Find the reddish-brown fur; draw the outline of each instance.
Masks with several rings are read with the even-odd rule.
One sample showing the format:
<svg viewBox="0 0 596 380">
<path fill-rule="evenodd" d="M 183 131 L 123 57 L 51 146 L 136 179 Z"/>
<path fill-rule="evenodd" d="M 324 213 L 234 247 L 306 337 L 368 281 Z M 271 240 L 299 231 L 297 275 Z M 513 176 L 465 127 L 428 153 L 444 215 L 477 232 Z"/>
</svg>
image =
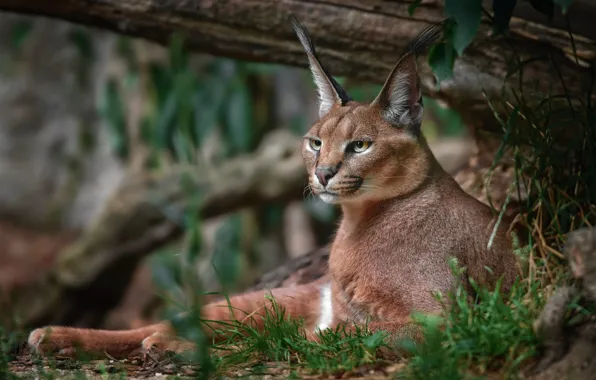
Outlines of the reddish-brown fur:
<svg viewBox="0 0 596 380">
<path fill-rule="evenodd" d="M 495 221 L 488 207 L 465 193 L 437 162 L 418 130 L 422 113 L 419 85 L 414 54 L 406 54 L 392 72 L 378 98 L 372 104 L 362 104 L 346 99 L 340 88 L 335 87 L 318 62 L 304 31 L 298 27 L 297 31 L 307 52 L 321 97 L 321 119 L 312 126 L 304 140 L 303 155 L 312 191 L 324 200 L 341 205 L 343 217 L 331 249 L 328 275 L 316 282 L 294 288 L 273 289 L 272 294 L 290 317 L 303 317 L 310 337 L 316 339 L 316 326 L 331 327 L 339 323 L 361 324 L 368 320 L 371 330 L 385 330 L 404 337 L 419 337 L 409 318 L 413 311 L 436 313 L 442 311 L 432 292 L 446 293 L 456 284 L 447 260 L 453 256 L 467 269 L 467 274 L 482 284 L 493 285 L 498 277 L 503 276 L 503 289 L 508 290 L 516 275 L 515 260 L 503 225 L 499 228 L 491 248 L 487 246 Z M 113 356 L 124 356 L 154 346 L 164 349 L 183 350 L 191 345 L 175 338 L 169 324 L 165 322 L 136 330 L 114 331 L 54 327 L 34 330 L 28 341 L 40 353 L 74 354 L 77 347 L 84 351 L 106 352 Z M 241 320 L 261 328 L 263 311 L 269 304 L 263 291 L 231 297 L 233 309 L 251 313 L 252 318 L 241 312 L 231 315 L 226 301 L 208 304 L 202 309 L 203 317 L 208 320 Z M 317 176 L 317 169 L 336 172 L 325 185 Z M 362 141 L 370 142 L 368 149 L 358 153 L 349 150 L 352 145 Z M 330 305 L 325 295 L 326 284 L 330 284 Z M 211 328 L 204 330 L 216 340 L 221 337 L 213 336 Z"/>
</svg>

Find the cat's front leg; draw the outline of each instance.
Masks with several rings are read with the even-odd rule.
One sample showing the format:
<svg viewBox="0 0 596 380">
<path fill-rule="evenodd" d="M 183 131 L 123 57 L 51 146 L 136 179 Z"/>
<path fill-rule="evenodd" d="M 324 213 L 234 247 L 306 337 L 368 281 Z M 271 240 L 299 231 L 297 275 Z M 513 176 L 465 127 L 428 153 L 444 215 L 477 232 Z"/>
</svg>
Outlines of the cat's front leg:
<svg viewBox="0 0 596 380">
<path fill-rule="evenodd" d="M 74 328 L 73 327 L 51 326 L 36 329 L 30 333 L 28 340 L 29 347 L 35 352 L 43 356 L 74 357 L 82 355 L 95 357 L 108 355 L 119 358 L 133 356 L 140 353 L 143 347 L 143 341 L 154 334 L 173 335 L 174 331 L 169 322 L 164 322 L 135 329 L 118 331 Z"/>
</svg>

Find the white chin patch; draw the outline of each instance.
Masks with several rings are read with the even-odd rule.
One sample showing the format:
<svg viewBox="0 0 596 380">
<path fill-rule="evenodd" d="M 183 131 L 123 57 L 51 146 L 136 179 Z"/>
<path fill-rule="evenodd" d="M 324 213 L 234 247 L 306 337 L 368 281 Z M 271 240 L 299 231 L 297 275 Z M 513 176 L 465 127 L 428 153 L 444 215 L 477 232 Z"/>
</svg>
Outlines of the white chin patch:
<svg viewBox="0 0 596 380">
<path fill-rule="evenodd" d="M 321 193 L 323 194 L 319 194 L 319 198 L 324 202 L 330 204 L 334 204 L 338 202 L 338 198 L 340 198 L 336 195 L 331 194 L 327 193 Z"/>
</svg>

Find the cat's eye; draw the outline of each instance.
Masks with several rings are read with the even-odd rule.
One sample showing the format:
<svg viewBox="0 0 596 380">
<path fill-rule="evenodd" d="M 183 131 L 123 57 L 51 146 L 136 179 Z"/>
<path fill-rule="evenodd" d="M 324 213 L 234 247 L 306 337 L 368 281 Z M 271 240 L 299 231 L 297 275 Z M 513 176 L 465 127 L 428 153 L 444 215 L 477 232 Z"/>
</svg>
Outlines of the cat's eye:
<svg viewBox="0 0 596 380">
<path fill-rule="evenodd" d="M 370 141 L 354 141 L 349 144 L 348 149 L 349 150 L 355 153 L 361 153 L 365 151 L 370 147 L 371 143 Z"/>
<path fill-rule="evenodd" d="M 309 142 L 310 147 L 314 150 L 317 151 L 319 151 L 322 145 L 322 143 L 320 140 L 314 139 L 310 139 Z"/>
</svg>

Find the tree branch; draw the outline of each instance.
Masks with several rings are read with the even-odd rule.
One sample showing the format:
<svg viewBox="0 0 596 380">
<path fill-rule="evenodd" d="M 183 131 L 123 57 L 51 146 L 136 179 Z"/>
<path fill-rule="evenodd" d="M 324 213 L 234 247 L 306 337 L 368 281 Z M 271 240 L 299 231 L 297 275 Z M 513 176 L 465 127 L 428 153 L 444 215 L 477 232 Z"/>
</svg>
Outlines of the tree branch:
<svg viewBox="0 0 596 380">
<path fill-rule="evenodd" d="M 266 135 L 257 152 L 232 159 L 208 171 L 201 170 L 196 166 L 178 166 L 156 173 L 145 173 L 134 175 L 111 197 L 102 213 L 79 241 L 60 257 L 57 274 L 60 282 L 69 286 L 81 286 L 96 277 L 96 272 L 105 267 L 108 263 L 126 256 L 145 254 L 155 245 L 160 245 L 181 233 L 184 221 L 184 214 L 195 203 L 203 219 L 245 208 L 267 203 L 297 199 L 304 196 L 303 190 L 306 183 L 306 175 L 301 156 L 299 139 L 283 129 Z"/>
<path fill-rule="evenodd" d="M 245 60 L 277 63 L 306 67 L 307 60 L 288 22 L 290 14 L 294 14 L 311 31 L 321 57 L 332 74 L 382 82 L 407 44 L 422 28 L 443 18 L 443 10 L 438 1 L 427 1 L 418 7 L 413 18 L 407 13 L 411 1 L 304 0 L 81 0 L 0 0 L 0 9 L 60 18 L 92 26 L 96 26 L 166 44 L 173 31 L 185 34 L 190 49 Z M 574 36 L 580 64 L 570 57 L 573 51 L 568 32 L 531 21 L 514 17 L 508 37 L 490 38 L 491 26 L 483 22 L 477 39 L 456 63 L 453 78 L 444 82 L 438 91 L 433 75 L 425 63 L 421 65 L 423 90 L 426 95 L 444 100 L 463 115 L 465 122 L 474 128 L 499 133 L 501 129 L 488 106 L 483 92 L 492 98 L 503 98 L 503 82 L 517 87 L 519 78 L 506 76 L 519 60 L 524 63 L 523 83 L 532 81 L 532 87 L 550 93 L 563 93 L 560 77 L 571 91 L 581 91 L 588 70 L 581 66 L 596 58 L 596 47 L 593 40 L 578 35 Z M 585 24 L 588 13 L 596 17 L 596 8 L 583 1 L 571 6 L 568 17 L 575 30 L 588 31 L 594 29 L 574 22 L 574 18 Z M 517 12 L 527 17 L 531 12 L 520 6 Z"/>
<path fill-rule="evenodd" d="M 282 129 L 267 135 L 256 152 L 232 159 L 209 171 L 202 171 L 196 166 L 177 166 L 158 173 L 132 173 L 111 198 L 97 219 L 76 242 L 61 253 L 54 268 L 48 276 L 39 283 L 20 291 L 15 298 L 17 312 L 27 324 L 72 323 L 91 318 L 85 322 L 89 326 L 99 323 L 107 311 L 116 305 L 125 289 L 138 262 L 155 249 L 182 235 L 184 213 L 199 199 L 197 206 L 203 218 L 224 214 L 241 208 L 272 202 L 280 202 L 302 198 L 307 175 L 302 162 L 300 139 Z"/>
</svg>

